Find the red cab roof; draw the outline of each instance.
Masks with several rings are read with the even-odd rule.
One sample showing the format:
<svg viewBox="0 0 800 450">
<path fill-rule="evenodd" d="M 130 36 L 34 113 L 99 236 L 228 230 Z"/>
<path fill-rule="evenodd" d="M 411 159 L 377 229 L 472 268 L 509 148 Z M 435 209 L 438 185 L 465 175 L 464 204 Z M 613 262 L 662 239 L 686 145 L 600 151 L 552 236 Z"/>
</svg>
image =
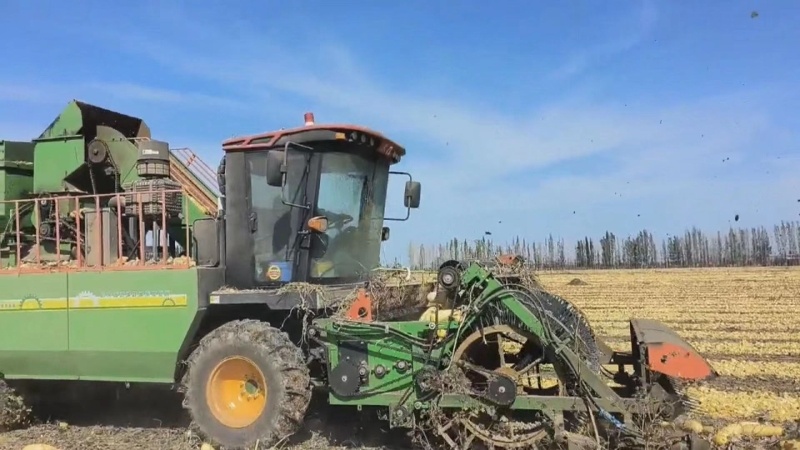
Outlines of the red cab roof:
<svg viewBox="0 0 800 450">
<path fill-rule="evenodd" d="M 285 143 L 288 137 L 309 133 L 309 137 L 316 135 L 323 136 L 320 132 L 329 132 L 330 136 L 321 139 L 315 138 L 310 140 L 346 140 L 353 131 L 363 134 L 376 140 L 375 150 L 394 162 L 398 162 L 407 151 L 398 144 L 377 131 L 362 126 L 347 124 L 314 124 L 313 114 L 307 113 L 305 117 L 306 121 L 305 126 L 245 136 L 229 138 L 223 142 L 223 151 L 230 152 L 256 150 L 274 147 Z"/>
</svg>

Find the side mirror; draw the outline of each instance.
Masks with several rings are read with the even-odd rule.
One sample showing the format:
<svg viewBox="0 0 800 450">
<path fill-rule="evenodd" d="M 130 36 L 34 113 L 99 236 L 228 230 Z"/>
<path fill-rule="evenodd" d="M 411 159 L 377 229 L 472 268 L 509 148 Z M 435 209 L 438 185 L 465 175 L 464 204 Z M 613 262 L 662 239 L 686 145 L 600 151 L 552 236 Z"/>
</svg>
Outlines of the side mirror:
<svg viewBox="0 0 800 450">
<path fill-rule="evenodd" d="M 418 208 L 420 204 L 421 190 L 421 183 L 416 181 L 407 181 L 405 185 L 404 200 L 404 206 L 408 208 Z"/>
<path fill-rule="evenodd" d="M 394 218 L 384 217 L 384 221 L 406 221 L 410 216 L 412 208 L 418 208 L 420 203 L 421 191 L 421 186 L 420 182 L 413 181 L 411 174 L 406 172 L 389 171 L 390 175 L 394 174 L 407 176 L 408 180 L 405 184 L 404 197 L 404 205 L 406 208 L 406 214 L 405 218 Z"/>
<path fill-rule="evenodd" d="M 266 174 L 267 182 L 268 186 L 279 187 L 283 186 L 283 174 L 286 173 L 286 169 L 284 159 L 284 152 L 272 150 L 268 152 L 267 157 Z"/>
<path fill-rule="evenodd" d="M 390 228 L 388 227 L 383 227 L 381 233 L 381 241 L 384 242 L 388 240 L 389 240 L 390 234 Z"/>
</svg>

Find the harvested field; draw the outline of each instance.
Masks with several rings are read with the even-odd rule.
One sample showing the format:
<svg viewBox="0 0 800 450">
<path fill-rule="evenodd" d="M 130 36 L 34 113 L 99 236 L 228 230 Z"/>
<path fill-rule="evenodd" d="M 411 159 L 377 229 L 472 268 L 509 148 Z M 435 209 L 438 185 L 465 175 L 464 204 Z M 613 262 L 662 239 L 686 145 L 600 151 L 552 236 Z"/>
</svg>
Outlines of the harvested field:
<svg viewBox="0 0 800 450">
<path fill-rule="evenodd" d="M 627 319 L 636 317 L 660 320 L 680 334 L 709 359 L 721 377 L 705 386 L 691 388 L 690 395 L 699 401 L 697 415 L 711 421 L 764 420 L 779 422 L 800 421 L 800 268 L 728 268 L 722 269 L 705 269 L 578 271 L 566 273 L 540 273 L 540 279 L 546 288 L 572 301 L 584 311 L 598 334 L 614 349 L 629 349 Z M 574 283 L 575 278 L 582 280 L 585 284 Z"/>
<path fill-rule="evenodd" d="M 586 313 L 596 331 L 614 348 L 627 348 L 628 318 L 639 317 L 661 320 L 681 334 L 710 360 L 722 377 L 705 385 L 691 388 L 689 394 L 699 402 L 695 416 L 718 429 L 726 423 L 747 420 L 765 420 L 791 428 L 790 422 L 800 422 L 800 268 L 736 268 L 732 269 L 582 271 L 540 274 L 541 281 L 547 289 L 572 301 Z M 50 418 L 55 425 L 40 425 L 24 430 L 0 435 L 0 449 L 21 449 L 25 444 L 46 443 L 61 449 L 199 449 L 201 442 L 186 433 L 181 417 L 180 400 L 175 396 L 162 396 L 159 403 L 144 406 L 117 401 L 105 408 L 98 408 L 76 415 L 75 411 L 65 411 Z M 327 411 L 319 406 L 307 417 L 308 431 L 286 446 L 293 449 L 356 448 L 404 448 L 403 439 L 388 438 L 380 425 L 364 424 L 353 414 Z M 135 422 L 129 417 L 134 409 L 143 418 Z M 115 417 L 111 410 L 126 412 L 123 417 Z M 331 426 L 329 413 L 339 419 Z M 67 422 L 59 427 L 58 420 Z"/>
</svg>

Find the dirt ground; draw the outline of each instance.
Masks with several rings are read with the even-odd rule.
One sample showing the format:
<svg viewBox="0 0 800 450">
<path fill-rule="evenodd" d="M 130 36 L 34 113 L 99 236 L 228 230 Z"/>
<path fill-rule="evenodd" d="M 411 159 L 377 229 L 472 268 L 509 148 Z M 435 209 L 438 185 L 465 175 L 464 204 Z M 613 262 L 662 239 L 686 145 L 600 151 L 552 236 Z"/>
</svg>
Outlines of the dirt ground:
<svg viewBox="0 0 800 450">
<path fill-rule="evenodd" d="M 120 397 L 91 398 L 84 402 L 57 405 L 45 403 L 40 407 L 41 422 L 25 429 L 0 434 L 0 450 L 19 450 L 29 444 L 49 444 L 60 450 L 193 450 L 200 449 L 203 441 L 187 432 L 188 416 L 182 409 L 180 396 L 174 392 L 152 389 L 140 389 L 134 392 L 123 393 Z M 375 450 L 382 449 L 403 450 L 411 448 L 409 439 L 401 434 L 384 430 L 384 424 L 353 413 L 341 414 L 341 410 L 327 407 L 317 395 L 310 408 L 304 429 L 289 441 L 282 443 L 281 448 L 296 450 L 349 449 Z"/>
</svg>

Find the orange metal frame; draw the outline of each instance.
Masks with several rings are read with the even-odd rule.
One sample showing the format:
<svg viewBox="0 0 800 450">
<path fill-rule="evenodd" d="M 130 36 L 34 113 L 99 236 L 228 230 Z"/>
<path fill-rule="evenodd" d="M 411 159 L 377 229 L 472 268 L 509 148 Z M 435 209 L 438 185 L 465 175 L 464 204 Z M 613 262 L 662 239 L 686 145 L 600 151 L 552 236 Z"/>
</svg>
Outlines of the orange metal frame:
<svg viewBox="0 0 800 450">
<path fill-rule="evenodd" d="M 373 320 L 373 307 L 370 293 L 364 288 L 358 290 L 356 299 L 353 302 L 348 309 L 346 316 L 349 319 L 357 321 L 372 322 Z"/>
<path fill-rule="evenodd" d="M 673 377 L 688 380 L 704 380 L 712 377 L 716 375 L 715 371 L 705 359 L 696 352 L 683 346 L 665 342 L 663 343 L 657 343 L 647 344 L 647 362 L 651 370 Z"/>
<path fill-rule="evenodd" d="M 188 217 L 188 203 L 189 197 L 184 189 L 148 191 L 129 193 L 135 195 L 138 211 L 139 251 L 140 259 L 133 261 L 121 261 L 123 253 L 123 242 L 122 235 L 123 223 L 122 206 L 116 208 L 118 259 L 114 261 L 102 261 L 103 249 L 102 226 L 96 227 L 91 236 L 84 236 L 82 229 L 81 204 L 89 200 L 93 202 L 97 211 L 101 211 L 101 205 L 107 205 L 109 199 L 116 199 L 117 205 L 123 205 L 125 193 L 69 196 L 63 195 L 21 200 L 13 200 L 0 202 L 6 205 L 13 204 L 16 266 L 0 268 L 0 274 L 69 272 L 74 271 L 130 271 L 176 269 L 184 269 L 192 266 L 189 226 L 185 223 L 185 262 L 177 263 L 168 263 L 168 239 L 163 239 L 161 243 L 161 260 L 153 263 L 144 260 L 145 250 L 145 238 L 142 197 L 160 197 L 161 213 L 160 229 L 164 232 L 167 224 L 166 203 L 166 194 L 175 193 L 181 194 L 184 219 Z M 38 232 L 41 218 L 36 213 L 36 203 L 42 205 L 53 202 L 55 221 L 55 243 L 57 266 L 42 267 L 41 255 L 41 238 Z M 75 214 L 77 258 L 64 265 L 61 260 L 61 251 L 62 239 L 60 228 L 62 221 L 59 209 L 59 202 L 67 201 L 74 205 L 70 214 Z M 23 263 L 21 240 L 22 236 L 20 210 L 24 204 L 33 204 L 34 208 L 30 215 L 36 227 L 35 246 L 36 261 L 28 263 L 35 266 L 27 266 Z M 81 248 L 84 239 L 94 239 L 100 249 L 101 265 L 89 266 L 85 264 Z M 102 216 L 98 214 L 97 220 L 102 220 Z"/>
</svg>

